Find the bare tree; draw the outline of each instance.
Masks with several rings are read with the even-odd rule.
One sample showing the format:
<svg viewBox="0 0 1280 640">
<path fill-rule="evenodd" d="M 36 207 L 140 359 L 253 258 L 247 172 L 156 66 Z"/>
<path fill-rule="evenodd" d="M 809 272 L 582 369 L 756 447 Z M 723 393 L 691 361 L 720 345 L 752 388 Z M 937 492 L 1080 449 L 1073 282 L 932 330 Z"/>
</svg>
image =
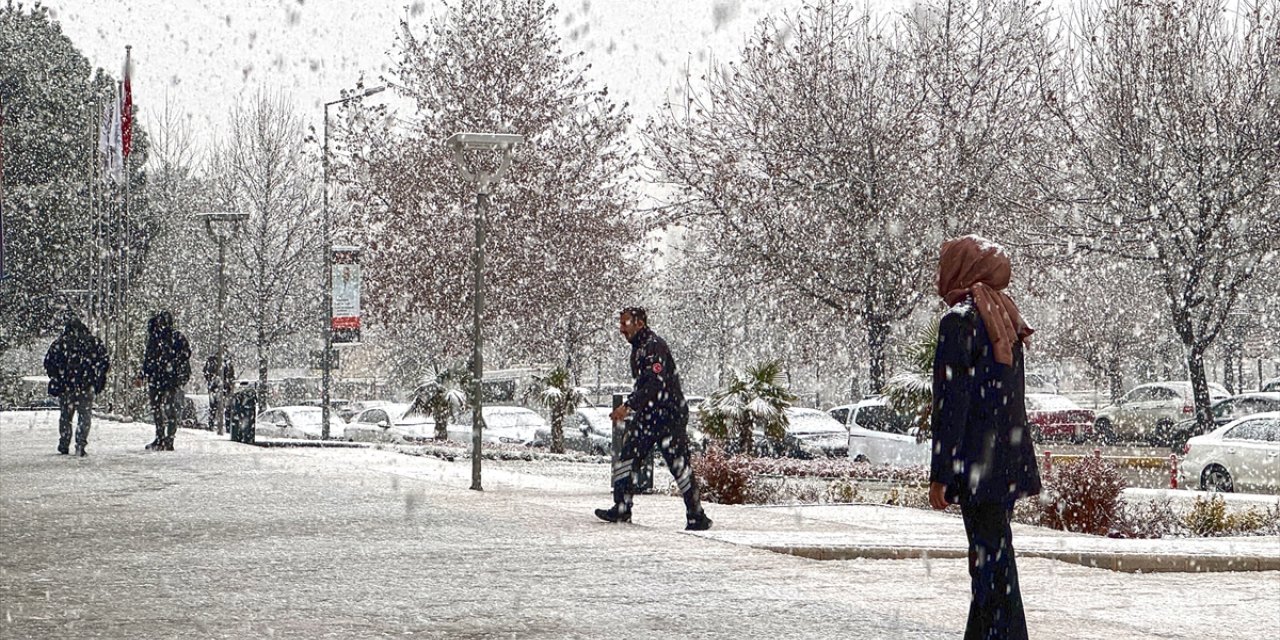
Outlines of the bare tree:
<svg viewBox="0 0 1280 640">
<path fill-rule="evenodd" d="M 708 237 L 713 260 L 756 290 L 774 297 L 801 297 L 838 319 L 857 318 L 865 330 L 871 388 L 878 389 L 885 382 L 892 329 L 931 294 L 936 248 L 947 234 L 978 230 L 985 215 L 1019 195 L 1016 147 L 1010 148 L 1040 115 L 1025 102 L 1036 93 L 1038 66 L 1045 57 L 1044 12 L 1027 2 L 926 2 L 911 18 L 883 25 L 837 2 L 816 2 L 794 15 L 764 19 L 735 62 L 713 69 L 703 79 L 706 89 L 683 105 L 671 105 L 645 129 L 649 152 L 659 176 L 675 192 L 666 209 L 673 219 Z M 989 226 L 1005 223 L 988 215 Z"/>
<path fill-rule="evenodd" d="M 442 141 L 453 133 L 465 131 L 515 132 L 527 138 L 516 151 L 511 172 L 496 186 L 486 218 L 487 362 L 550 361 L 582 349 L 589 336 L 608 326 L 634 279 L 632 275 L 649 224 L 635 213 L 629 181 L 636 160 L 623 139 L 630 117 L 611 101 L 606 87 L 590 87 L 580 53 L 564 54 L 555 27 L 555 9 L 543 0 L 460 0 L 450 3 L 419 32 L 415 26 L 402 22 L 390 85 L 415 106 L 409 114 L 375 111 L 342 123 L 338 151 L 346 168 L 340 173 L 351 201 L 352 217 L 348 224 L 370 251 L 368 278 L 372 311 L 381 322 L 433 334 L 429 341 L 444 351 L 428 359 L 451 361 L 469 351 L 474 191 L 452 164 Z M 493 160 L 479 153 L 472 160 L 483 163 Z"/>
<path fill-rule="evenodd" d="M 1081 21 L 1077 57 L 1053 104 L 1061 123 L 1069 133 L 1070 170 L 1058 176 L 1075 197 L 1070 206 L 1055 208 L 1047 231 L 1071 244 L 1073 251 L 1098 253 L 1141 266 L 1152 273 L 1167 307 L 1167 317 L 1185 352 L 1186 367 L 1194 387 L 1197 421 L 1212 424 L 1204 360 L 1205 353 L 1219 337 L 1244 288 L 1280 248 L 1280 217 L 1277 194 L 1280 183 L 1280 23 L 1275 0 L 1240 5 L 1241 11 L 1232 17 L 1220 0 L 1155 0 L 1147 2 L 1110 1 L 1085 13 Z"/>
<path fill-rule="evenodd" d="M 255 350 L 259 380 L 266 380 L 272 349 L 284 339 L 295 336 L 304 329 L 317 326 L 322 262 L 320 230 L 320 198 L 317 158 L 307 152 L 305 129 L 291 104 L 283 95 L 261 92 L 248 105 L 239 105 L 231 109 L 227 134 L 214 145 L 210 167 L 210 197 L 216 208 L 250 214 L 250 219 L 229 252 L 230 273 L 228 287 L 232 317 L 241 318 L 252 334 L 246 338 Z"/>
</svg>

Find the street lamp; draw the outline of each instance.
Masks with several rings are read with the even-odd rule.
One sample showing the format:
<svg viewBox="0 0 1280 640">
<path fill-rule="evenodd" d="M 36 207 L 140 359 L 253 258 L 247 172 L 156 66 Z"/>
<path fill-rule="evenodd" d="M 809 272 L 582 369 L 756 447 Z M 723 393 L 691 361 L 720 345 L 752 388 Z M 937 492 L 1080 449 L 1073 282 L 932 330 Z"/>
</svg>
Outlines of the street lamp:
<svg viewBox="0 0 1280 640">
<path fill-rule="evenodd" d="M 483 372 L 482 349 L 482 320 L 484 301 L 483 265 L 484 261 L 484 212 L 487 207 L 489 193 L 492 185 L 497 183 L 510 167 L 512 152 L 515 146 L 524 142 L 524 136 L 513 134 L 485 133 L 455 133 L 446 140 L 446 145 L 453 151 L 453 160 L 466 180 L 475 184 L 476 193 L 475 212 L 475 235 L 473 249 L 473 318 L 472 395 L 473 399 L 472 458 L 472 490 L 481 491 L 481 446 L 484 423 L 482 412 L 482 380 Z M 464 155 L 467 150 L 497 151 L 501 153 L 499 166 L 491 172 L 468 169 Z"/>
<path fill-rule="evenodd" d="M 369 88 L 363 91 L 324 104 L 322 173 L 323 263 L 324 274 L 322 282 L 324 305 L 324 314 L 322 332 L 323 339 L 321 396 L 322 422 L 322 439 L 327 440 L 330 435 L 330 391 L 332 356 L 332 320 L 333 310 L 332 287 L 333 283 L 332 270 L 332 255 L 331 220 L 328 193 L 328 180 L 330 157 L 328 140 L 329 124 L 329 107 L 376 94 L 386 89 L 384 85 Z"/>
<path fill-rule="evenodd" d="M 216 349 L 218 364 L 216 376 L 217 380 L 216 394 L 211 394 L 210 400 L 214 407 L 214 423 L 218 435 L 224 434 L 225 418 L 225 398 L 222 391 L 226 388 L 225 371 L 226 356 L 224 338 L 225 326 L 224 309 L 226 294 L 225 269 L 225 251 L 227 242 L 240 229 L 240 224 L 249 218 L 249 214 L 236 212 L 209 212 L 196 214 L 196 217 L 204 222 L 206 232 L 216 243 L 218 247 L 217 320 Z"/>
</svg>

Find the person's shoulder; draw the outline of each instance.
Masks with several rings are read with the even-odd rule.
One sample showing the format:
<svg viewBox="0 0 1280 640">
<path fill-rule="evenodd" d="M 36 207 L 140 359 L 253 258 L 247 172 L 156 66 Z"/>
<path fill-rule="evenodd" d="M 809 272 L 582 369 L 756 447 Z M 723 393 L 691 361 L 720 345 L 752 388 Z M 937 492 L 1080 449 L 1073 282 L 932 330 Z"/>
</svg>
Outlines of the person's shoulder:
<svg viewBox="0 0 1280 640">
<path fill-rule="evenodd" d="M 950 328 L 956 328 L 972 324 L 977 316 L 976 309 L 972 297 L 966 297 L 965 299 L 950 307 L 939 320 L 940 330 L 944 330 Z"/>
</svg>

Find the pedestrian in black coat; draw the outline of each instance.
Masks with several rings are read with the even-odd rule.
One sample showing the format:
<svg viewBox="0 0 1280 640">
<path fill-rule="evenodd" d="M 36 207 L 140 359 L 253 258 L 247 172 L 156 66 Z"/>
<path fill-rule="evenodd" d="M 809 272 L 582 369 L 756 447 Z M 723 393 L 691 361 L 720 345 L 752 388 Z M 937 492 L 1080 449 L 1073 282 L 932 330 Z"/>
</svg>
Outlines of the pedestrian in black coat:
<svg viewBox="0 0 1280 640">
<path fill-rule="evenodd" d="M 597 517 L 610 522 L 630 522 L 633 488 L 643 461 L 655 447 L 659 449 L 683 496 L 686 508 L 686 530 L 707 530 L 713 524 L 701 507 L 698 487 L 692 469 L 687 431 L 688 408 L 682 389 L 675 362 L 665 341 L 648 327 L 646 309 L 631 306 L 620 313 L 620 332 L 630 342 L 632 349 L 630 363 L 635 388 L 623 404 L 613 410 L 611 417 L 615 423 L 622 422 L 627 424 L 618 458 L 614 464 L 612 482 L 614 506 L 609 509 L 596 509 Z"/>
<path fill-rule="evenodd" d="M 946 241 L 943 246 L 938 275 L 938 292 L 951 308 L 941 319 L 933 372 L 932 451 L 929 498 L 935 510 L 959 503 L 968 539 L 972 598 L 964 640 L 1027 639 L 1026 622 L 1019 588 L 1010 523 L 1015 500 L 1040 493 L 1041 484 L 1025 411 L 1023 346 L 1033 330 L 1023 321 L 1014 302 L 1003 292 L 1011 278 L 1010 260 L 999 246 L 975 235 Z"/>
<path fill-rule="evenodd" d="M 172 316 L 168 311 L 161 311 L 150 319 L 148 326 L 148 338 L 142 364 L 142 372 L 138 379 L 139 383 L 146 381 L 156 436 L 154 441 L 146 446 L 147 450 L 172 451 L 181 409 L 182 396 L 181 389 L 189 381 L 191 373 L 190 364 L 191 353 L 188 341 L 182 333 L 175 328 Z"/>
<path fill-rule="evenodd" d="M 104 344 L 76 317 L 72 316 L 65 324 L 63 332 L 51 345 L 44 358 L 44 367 L 50 379 L 48 393 L 59 398 L 60 413 L 58 453 L 68 455 L 71 440 L 73 418 L 79 417 L 75 436 L 76 456 L 87 456 L 86 450 L 91 424 L 91 413 L 95 394 L 101 393 L 105 387 L 109 359 Z"/>
</svg>

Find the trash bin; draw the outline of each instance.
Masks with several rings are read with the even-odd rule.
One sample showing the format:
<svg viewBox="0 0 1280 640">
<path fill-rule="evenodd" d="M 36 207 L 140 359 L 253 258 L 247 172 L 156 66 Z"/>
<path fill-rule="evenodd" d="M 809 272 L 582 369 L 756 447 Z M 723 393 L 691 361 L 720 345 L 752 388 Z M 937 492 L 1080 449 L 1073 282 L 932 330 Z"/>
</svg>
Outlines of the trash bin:
<svg viewBox="0 0 1280 640">
<path fill-rule="evenodd" d="M 256 435 L 257 391 L 254 385 L 248 385 L 236 391 L 232 396 L 230 409 L 227 416 L 230 423 L 230 436 L 232 441 L 250 444 L 254 444 Z"/>
<path fill-rule="evenodd" d="M 652 448 L 646 455 L 640 467 L 637 477 L 633 479 L 633 493 L 644 493 L 653 491 L 654 463 Z M 620 422 L 614 422 L 612 430 L 612 462 L 616 464 L 619 459 L 626 425 Z M 616 408 L 622 405 L 627 396 L 623 394 L 614 394 L 612 407 Z"/>
</svg>

